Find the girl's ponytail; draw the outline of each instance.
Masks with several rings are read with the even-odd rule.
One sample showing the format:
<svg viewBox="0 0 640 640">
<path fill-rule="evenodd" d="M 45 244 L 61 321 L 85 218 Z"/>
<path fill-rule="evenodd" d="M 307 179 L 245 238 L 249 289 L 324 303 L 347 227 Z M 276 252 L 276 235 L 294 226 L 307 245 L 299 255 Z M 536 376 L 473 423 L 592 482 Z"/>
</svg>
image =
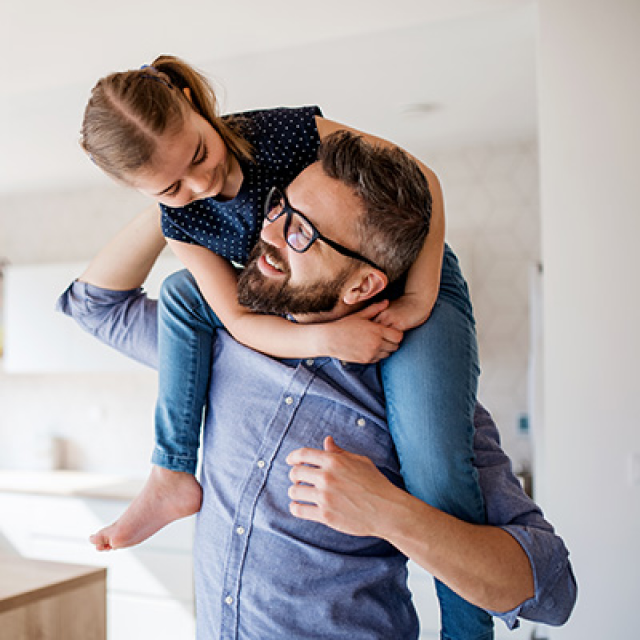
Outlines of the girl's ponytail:
<svg viewBox="0 0 640 640">
<path fill-rule="evenodd" d="M 181 90 L 188 89 L 190 100 L 194 109 L 214 127 L 234 154 L 247 160 L 251 160 L 251 145 L 241 136 L 242 124 L 240 119 L 228 118 L 223 121 L 220 117 L 216 95 L 209 81 L 193 67 L 177 57 L 169 55 L 161 55 L 153 61 L 152 66 L 160 72 L 165 74 L 171 83 Z"/>
<path fill-rule="evenodd" d="M 242 136 L 242 118 L 232 117 L 223 119 L 219 116 L 215 94 L 209 82 L 191 66 L 176 57 L 164 55 L 157 58 L 152 65 L 135 70 L 111 74 L 99 80 L 93 89 L 85 110 L 81 133 L 81 145 L 96 165 L 109 175 L 125 183 L 138 171 L 152 161 L 159 136 L 182 124 L 186 109 L 194 109 L 214 127 L 232 153 L 237 157 L 252 160 L 251 144 Z"/>
</svg>

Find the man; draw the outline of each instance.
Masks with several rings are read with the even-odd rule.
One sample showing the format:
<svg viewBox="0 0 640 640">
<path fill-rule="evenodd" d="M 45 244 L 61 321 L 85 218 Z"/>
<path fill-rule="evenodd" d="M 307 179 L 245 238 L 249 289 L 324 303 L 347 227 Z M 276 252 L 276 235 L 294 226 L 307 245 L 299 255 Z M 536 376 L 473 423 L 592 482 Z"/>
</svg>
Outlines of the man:
<svg viewBox="0 0 640 640">
<path fill-rule="evenodd" d="M 216 341 L 203 443 L 202 484 L 204 497 L 196 531 L 195 558 L 198 631 L 200 638 L 417 638 L 419 629 L 406 582 L 406 555 L 412 558 L 469 601 L 503 618 L 512 627 L 520 616 L 552 624 L 564 623 L 575 600 L 575 584 L 565 547 L 533 503 L 523 494 L 497 441 L 495 427 L 482 407 L 476 413 L 476 461 L 491 526 L 469 525 L 432 508 L 403 492 L 399 466 L 385 420 L 382 392 L 375 366 L 350 365 L 327 358 L 302 361 L 279 361 L 247 349 L 220 331 Z M 372 231 L 359 196 L 343 180 L 335 159 L 355 144 L 368 159 L 362 166 L 363 179 L 370 165 L 389 156 L 344 134 L 322 144 L 321 159 L 295 179 L 271 211 L 252 260 L 239 279 L 239 300 L 263 312 L 294 313 L 298 323 L 347 319 L 387 287 L 387 261 L 398 257 L 381 234 L 365 253 L 358 230 Z M 61 307 L 99 337 L 124 352 L 150 364 L 155 364 L 155 305 L 138 288 L 162 247 L 156 219 L 150 214 L 132 225 L 97 257 L 82 278 L 63 295 Z M 382 270 L 361 260 L 357 267 L 328 243 L 311 242 L 303 253 L 291 246 L 291 229 L 310 240 L 316 232 L 382 266 Z M 301 213 L 309 227 L 296 229 Z"/>
</svg>

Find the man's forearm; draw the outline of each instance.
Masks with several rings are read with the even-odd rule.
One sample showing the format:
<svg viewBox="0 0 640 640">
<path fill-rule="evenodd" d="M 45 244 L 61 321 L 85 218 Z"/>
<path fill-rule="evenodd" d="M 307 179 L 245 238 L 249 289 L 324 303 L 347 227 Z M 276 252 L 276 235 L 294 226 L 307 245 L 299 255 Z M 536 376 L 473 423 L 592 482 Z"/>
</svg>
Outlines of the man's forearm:
<svg viewBox="0 0 640 640">
<path fill-rule="evenodd" d="M 385 539 L 468 601 L 482 608 L 497 612 L 510 611 L 534 595 L 533 573 L 526 553 L 511 535 L 498 527 L 469 524 L 432 507 L 392 484 L 375 466 L 369 458 L 342 450 L 330 437 L 325 439 L 324 450 L 305 448 L 292 452 L 287 460 L 292 467 L 290 478 L 293 483 L 289 490 L 292 512 L 296 517 L 317 521 L 350 535 L 379 537 Z"/>
<path fill-rule="evenodd" d="M 136 288 L 142 285 L 146 279 L 158 256 L 166 245 L 160 226 L 160 209 L 154 204 L 139 215 L 110 240 L 93 259 L 79 280 L 102 288 L 123 291 Z"/>
<path fill-rule="evenodd" d="M 393 491 L 380 507 L 380 517 L 375 535 L 386 539 L 419 565 L 446 584 L 463 598 L 484 609 L 499 612 L 510 611 L 534 595 L 533 573 L 526 553 L 511 535 L 498 527 L 469 524 L 436 509 L 401 490 L 393 487 Z"/>
</svg>

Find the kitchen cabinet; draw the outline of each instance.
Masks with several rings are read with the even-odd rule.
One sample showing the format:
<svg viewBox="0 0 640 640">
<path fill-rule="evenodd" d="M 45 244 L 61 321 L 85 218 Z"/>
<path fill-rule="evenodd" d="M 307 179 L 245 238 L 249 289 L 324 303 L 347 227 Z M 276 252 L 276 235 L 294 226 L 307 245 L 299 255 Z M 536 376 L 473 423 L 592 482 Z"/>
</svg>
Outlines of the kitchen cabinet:
<svg viewBox="0 0 640 640">
<path fill-rule="evenodd" d="M 37 561 L 9 555 L 0 555 L 0 640 L 106 640 L 106 570 L 92 567 Z"/>
<path fill-rule="evenodd" d="M 138 640 L 143 637 L 158 640 L 193 640 L 195 636 L 195 613 L 192 570 L 193 519 L 185 519 L 172 524 L 138 547 L 99 554 L 88 541 L 89 535 L 118 517 L 141 486 L 141 482 L 98 474 L 63 472 L 36 473 L 0 471 L 0 551 L 40 560 L 73 563 L 107 568 L 107 640 Z"/>
<path fill-rule="evenodd" d="M 4 268 L 4 370 L 10 373 L 106 372 L 143 371 L 145 367 L 105 346 L 79 328 L 72 320 L 55 310 L 56 300 L 66 287 L 86 269 L 87 264 L 83 262 L 27 265 L 9 265 Z M 153 296 L 157 295 L 161 283 L 167 275 L 182 268 L 178 260 L 170 256 L 162 256 L 157 262 L 145 285 L 145 289 Z"/>
</svg>

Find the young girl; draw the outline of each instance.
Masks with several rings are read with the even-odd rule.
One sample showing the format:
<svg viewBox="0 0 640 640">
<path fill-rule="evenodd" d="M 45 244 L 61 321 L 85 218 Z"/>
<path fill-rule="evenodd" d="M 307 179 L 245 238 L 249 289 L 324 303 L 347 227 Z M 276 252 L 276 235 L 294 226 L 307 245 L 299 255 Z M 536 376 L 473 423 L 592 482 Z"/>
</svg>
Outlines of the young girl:
<svg viewBox="0 0 640 640">
<path fill-rule="evenodd" d="M 213 89 L 197 71 L 176 57 L 162 56 L 139 70 L 112 74 L 97 82 L 86 108 L 82 130 L 82 146 L 96 164 L 110 176 L 150 196 L 161 205 L 163 232 L 173 250 L 193 275 L 210 308 L 193 309 L 198 294 L 182 281 L 163 288 L 159 315 L 159 397 L 156 412 L 156 444 L 151 475 L 143 491 L 118 521 L 91 537 L 100 551 L 136 545 L 176 518 L 198 511 L 202 493 L 195 477 L 200 426 L 210 368 L 212 334 L 216 327 L 223 327 L 245 345 L 277 357 L 294 358 L 329 356 L 352 362 L 381 362 L 389 422 L 408 491 L 434 506 L 471 522 L 484 522 L 484 507 L 472 462 L 473 415 L 478 373 L 474 320 L 467 291 L 454 254 L 444 244 L 443 196 L 434 173 L 421 164 L 433 197 L 430 232 L 418 260 L 408 274 L 404 295 L 390 304 L 383 302 L 337 322 L 315 325 L 296 325 L 282 318 L 253 314 L 237 303 L 234 263 L 244 264 L 261 230 L 265 198 L 273 185 L 285 188 L 302 169 L 315 161 L 319 142 L 333 131 L 349 128 L 324 118 L 317 107 L 264 110 L 219 117 Z M 360 134 L 376 144 L 391 144 L 371 136 Z"/>
</svg>

